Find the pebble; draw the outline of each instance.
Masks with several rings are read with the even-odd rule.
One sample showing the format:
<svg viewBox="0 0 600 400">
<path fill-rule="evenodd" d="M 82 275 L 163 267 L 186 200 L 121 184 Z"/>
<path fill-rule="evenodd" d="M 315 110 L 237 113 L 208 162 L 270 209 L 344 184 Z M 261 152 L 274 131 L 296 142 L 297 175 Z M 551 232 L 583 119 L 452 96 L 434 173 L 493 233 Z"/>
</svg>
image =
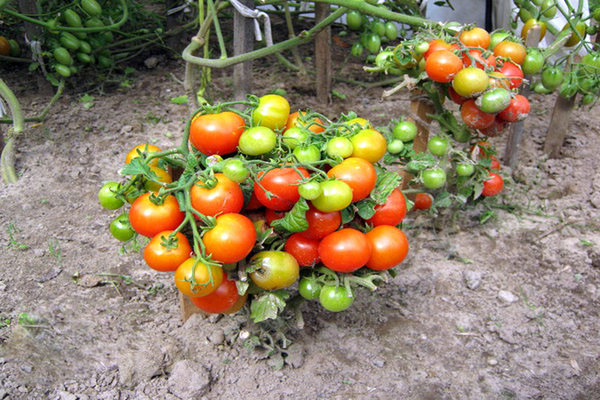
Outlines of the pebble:
<svg viewBox="0 0 600 400">
<path fill-rule="evenodd" d="M 489 357 L 487 361 L 488 365 L 493 366 L 498 365 L 498 363 L 499 363 L 497 359 L 493 357 Z"/>
<path fill-rule="evenodd" d="M 168 380 L 168 391 L 174 395 L 186 399 L 199 398 L 207 393 L 210 388 L 210 374 L 203 365 L 187 360 L 182 360 L 174 364 L 172 372 Z"/>
<path fill-rule="evenodd" d="M 29 364 L 24 364 L 20 366 L 20 369 L 24 372 L 29 373 L 33 371 L 33 366 L 32 366 Z"/>
<path fill-rule="evenodd" d="M 381 368 L 383 368 L 385 365 L 385 360 L 384 360 L 380 358 L 375 358 L 372 362 L 374 366 Z"/>
<path fill-rule="evenodd" d="M 468 289 L 474 290 L 478 288 L 481 284 L 482 283 L 483 273 L 479 271 L 464 271 L 463 276 L 466 285 Z"/>
<path fill-rule="evenodd" d="M 208 340 L 215 345 L 219 345 L 221 344 L 225 341 L 225 337 L 224 333 L 222 329 L 214 329 L 208 337 Z"/>
<path fill-rule="evenodd" d="M 45 250 L 40 248 L 37 248 L 33 250 L 33 253 L 36 258 L 40 258 L 44 256 L 45 254 Z"/>
<path fill-rule="evenodd" d="M 519 300 L 519 298 L 511 292 L 509 291 L 502 290 L 498 292 L 498 298 L 503 301 L 507 303 L 513 303 Z"/>
</svg>

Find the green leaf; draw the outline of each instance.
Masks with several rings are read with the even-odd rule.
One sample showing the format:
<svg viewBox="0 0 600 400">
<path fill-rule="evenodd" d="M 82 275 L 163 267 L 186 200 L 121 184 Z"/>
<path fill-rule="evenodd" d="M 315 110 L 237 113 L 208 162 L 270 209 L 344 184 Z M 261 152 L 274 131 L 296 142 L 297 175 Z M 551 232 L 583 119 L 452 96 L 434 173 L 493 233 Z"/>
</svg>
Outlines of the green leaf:
<svg viewBox="0 0 600 400">
<path fill-rule="evenodd" d="M 446 207 L 450 207 L 452 204 L 452 198 L 450 193 L 446 191 L 437 195 L 435 199 L 436 207 L 444 208 Z"/>
<path fill-rule="evenodd" d="M 29 65 L 28 70 L 31 71 L 32 71 L 36 70 L 39 66 L 40 65 L 39 62 L 34 62 L 30 64 Z"/>
<path fill-rule="evenodd" d="M 289 292 L 282 290 L 265 292 L 252 300 L 251 307 L 251 313 L 250 317 L 257 323 L 269 319 L 276 319 L 279 313 L 285 309 L 286 301 L 289 297 Z"/>
<path fill-rule="evenodd" d="M 238 292 L 239 296 L 241 296 L 245 295 L 247 291 L 249 286 L 249 282 L 246 281 L 244 282 L 237 280 L 235 280 L 235 282 Z"/>
<path fill-rule="evenodd" d="M 186 95 L 184 95 L 180 96 L 174 97 L 170 99 L 171 103 L 176 104 L 186 104 L 188 103 L 188 99 Z"/>
<path fill-rule="evenodd" d="M 93 102 L 95 99 L 95 97 L 86 93 L 87 94 L 82 95 L 79 99 L 79 101 L 84 103 L 87 102 Z"/>
<path fill-rule="evenodd" d="M 371 191 L 370 196 L 377 204 L 384 204 L 394 189 L 401 185 L 402 177 L 396 172 L 385 172 L 377 175 L 377 182 L 375 188 Z"/>
<path fill-rule="evenodd" d="M 427 169 L 433 167 L 436 163 L 434 156 L 429 153 L 423 152 L 421 153 L 416 153 L 413 157 L 411 161 L 405 166 L 405 169 L 410 172 L 416 172 Z"/>
<path fill-rule="evenodd" d="M 357 211 L 359 216 L 365 220 L 372 218 L 375 213 L 375 209 L 374 209 L 377 204 L 373 199 L 368 199 L 368 198 L 360 201 L 356 203 Z"/>
<path fill-rule="evenodd" d="M 473 198 L 476 199 L 480 197 L 482 193 L 483 189 L 483 183 L 478 181 L 476 182 L 475 182 L 473 190 Z"/>
<path fill-rule="evenodd" d="M 150 169 L 150 167 L 142 161 L 140 156 L 132 159 L 130 163 L 126 164 L 121 170 L 122 175 L 135 175 L 142 174 L 147 175 L 154 174 L 155 177 L 158 178 Z"/>
<path fill-rule="evenodd" d="M 354 209 L 352 207 L 348 207 L 342 210 L 341 209 L 342 220 L 342 224 L 346 224 L 350 222 L 354 219 L 355 213 Z"/>
<path fill-rule="evenodd" d="M 308 229 L 309 224 L 306 218 L 306 213 L 309 209 L 308 204 L 305 199 L 301 198 L 294 206 L 283 218 L 276 220 L 271 223 L 272 227 L 279 231 L 283 230 L 289 232 L 302 232 Z"/>
</svg>

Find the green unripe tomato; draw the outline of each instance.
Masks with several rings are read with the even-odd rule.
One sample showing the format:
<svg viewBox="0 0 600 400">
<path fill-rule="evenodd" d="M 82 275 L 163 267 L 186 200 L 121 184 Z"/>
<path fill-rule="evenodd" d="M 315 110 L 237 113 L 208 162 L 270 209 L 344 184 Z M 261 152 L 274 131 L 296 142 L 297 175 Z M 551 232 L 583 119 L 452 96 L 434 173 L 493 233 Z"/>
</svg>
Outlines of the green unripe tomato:
<svg viewBox="0 0 600 400">
<path fill-rule="evenodd" d="M 339 312 L 345 310 L 351 306 L 354 301 L 354 297 L 349 297 L 350 294 L 344 286 L 333 286 L 325 285 L 321 290 L 319 297 L 319 302 L 326 310 L 334 312 Z"/>
<path fill-rule="evenodd" d="M 347 158 L 351 156 L 353 152 L 354 148 L 351 140 L 345 137 L 334 137 L 328 141 L 326 147 L 326 151 L 327 155 L 331 158 L 341 157 L 342 158 Z"/>
<path fill-rule="evenodd" d="M 283 133 L 282 141 L 285 145 L 291 149 L 295 149 L 298 146 L 304 143 L 309 139 L 310 133 L 303 129 L 299 127 L 292 127 L 288 129 Z"/>
<path fill-rule="evenodd" d="M 298 291 L 300 295 L 304 298 L 308 300 L 314 300 L 319 298 L 322 288 L 322 284 L 321 284 L 313 279 L 305 277 L 301 279 L 298 285 Z"/>
<path fill-rule="evenodd" d="M 258 156 L 270 152 L 275 148 L 277 141 L 276 133 L 270 128 L 263 126 L 255 126 L 244 131 L 240 137 L 238 147 L 242 153 L 252 156 Z"/>
<path fill-rule="evenodd" d="M 109 230 L 114 237 L 120 241 L 125 242 L 133 238 L 136 233 L 134 229 L 131 226 L 128 213 L 123 213 L 112 221 L 109 226 Z"/>
<path fill-rule="evenodd" d="M 107 181 L 98 192 L 98 198 L 100 203 L 102 207 L 109 210 L 113 210 L 121 208 L 124 204 L 124 201 L 122 199 L 118 198 L 116 193 L 120 188 L 120 183 L 113 181 Z"/>
<path fill-rule="evenodd" d="M 393 129 L 393 136 L 397 139 L 401 140 L 403 142 L 408 142 L 413 140 L 417 135 L 418 131 L 417 127 L 413 122 L 409 121 L 400 121 Z"/>
<path fill-rule="evenodd" d="M 456 166 L 456 171 L 459 176 L 471 176 L 474 172 L 474 165 L 472 164 L 460 164 Z"/>
<path fill-rule="evenodd" d="M 242 160 L 233 158 L 227 160 L 223 166 L 223 172 L 225 176 L 235 182 L 239 183 L 243 182 L 247 179 L 249 175 L 249 171 Z"/>
<path fill-rule="evenodd" d="M 298 192 L 301 197 L 307 200 L 313 200 L 317 198 L 321 195 L 323 191 L 319 182 L 313 181 L 308 182 L 298 186 Z"/>
<path fill-rule="evenodd" d="M 387 144 L 387 151 L 392 154 L 399 154 L 404 148 L 404 142 L 398 139 L 393 140 Z"/>
</svg>

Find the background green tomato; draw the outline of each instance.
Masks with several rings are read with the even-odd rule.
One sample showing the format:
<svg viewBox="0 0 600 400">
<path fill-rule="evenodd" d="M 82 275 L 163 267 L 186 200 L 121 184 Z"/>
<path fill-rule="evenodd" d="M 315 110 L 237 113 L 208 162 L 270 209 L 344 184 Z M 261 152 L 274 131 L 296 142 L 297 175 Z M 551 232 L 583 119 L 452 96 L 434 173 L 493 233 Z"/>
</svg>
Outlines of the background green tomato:
<svg viewBox="0 0 600 400">
<path fill-rule="evenodd" d="M 339 312 L 345 310 L 351 306 L 354 301 L 354 297 L 349 297 L 349 294 L 347 290 L 344 286 L 333 286 L 325 285 L 321 290 L 319 297 L 319 302 L 326 310 L 334 312 Z"/>
<path fill-rule="evenodd" d="M 399 154 L 404 148 L 404 144 L 401 140 L 397 139 L 395 139 L 388 143 L 387 147 L 387 151 L 392 154 Z"/>
<path fill-rule="evenodd" d="M 398 36 L 398 30 L 397 25 L 393 22 L 388 20 L 385 24 L 385 37 L 389 40 L 395 40 Z"/>
<path fill-rule="evenodd" d="M 362 24 L 362 17 L 361 13 L 355 10 L 351 10 L 347 12 L 346 17 L 346 22 L 348 26 L 351 30 L 359 30 Z"/>
<path fill-rule="evenodd" d="M 339 157 L 343 158 L 347 158 L 351 156 L 353 152 L 353 145 L 350 139 L 343 137 L 334 137 L 327 142 L 326 148 L 326 152 L 329 157 L 334 158 Z"/>
<path fill-rule="evenodd" d="M 323 191 L 320 182 L 312 181 L 299 185 L 298 189 L 299 195 L 303 198 L 307 200 L 313 200 L 317 198 L 321 195 Z"/>
<path fill-rule="evenodd" d="M 474 166 L 471 164 L 460 164 L 456 166 L 456 171 L 459 176 L 471 176 L 474 172 Z"/>
<path fill-rule="evenodd" d="M 416 137 L 418 132 L 417 127 L 413 122 L 409 121 L 402 121 L 394 126 L 393 131 L 393 136 L 403 142 L 407 142 L 412 140 Z"/>
<path fill-rule="evenodd" d="M 282 142 L 291 149 L 294 149 L 301 144 L 305 143 L 309 139 L 310 134 L 307 130 L 299 127 L 291 127 L 284 132 Z"/>
<path fill-rule="evenodd" d="M 562 70 L 556 67 L 550 67 L 552 68 L 547 68 L 542 72 L 541 77 L 541 82 L 545 88 L 552 91 L 562 84 L 564 77 Z"/>
<path fill-rule="evenodd" d="M 270 152 L 276 147 L 277 137 L 273 130 L 264 126 L 255 126 L 257 127 L 252 127 L 243 132 L 239 140 L 239 148 L 242 153 L 253 156 L 261 155 Z"/>
<path fill-rule="evenodd" d="M 119 190 L 120 184 L 114 181 L 109 181 L 104 184 L 98 193 L 98 197 L 101 205 L 104 209 L 112 210 L 120 208 L 124 205 L 124 201 L 122 199 L 118 198 L 115 192 Z"/>
<path fill-rule="evenodd" d="M 308 300 L 314 300 L 319 298 L 322 289 L 322 285 L 318 282 L 313 279 L 305 277 L 300 280 L 298 287 L 298 291 L 300 295 L 304 298 Z"/>
<path fill-rule="evenodd" d="M 361 40 L 364 46 L 369 52 L 373 54 L 377 54 L 380 50 L 381 46 L 381 41 L 380 36 L 374 33 L 370 32 L 365 34 L 364 34 Z"/>
<path fill-rule="evenodd" d="M 316 209 L 323 212 L 330 212 L 339 211 L 349 206 L 352 201 L 352 190 L 349 185 L 344 182 L 337 180 L 330 180 L 321 183 L 322 194 L 311 202 Z"/>
<path fill-rule="evenodd" d="M 351 50 L 351 55 L 354 57 L 358 58 L 362 58 L 364 50 L 364 46 L 359 42 L 357 42 L 353 44 Z"/>
<path fill-rule="evenodd" d="M 536 49 L 528 49 L 527 53 L 523 63 L 521 66 L 524 74 L 535 74 L 539 72 L 543 68 L 544 62 L 544 57 L 540 51 Z"/>
<path fill-rule="evenodd" d="M 511 98 L 511 94 L 509 90 L 502 88 L 496 88 L 486 92 L 477 98 L 475 102 L 477 107 L 482 111 L 486 113 L 495 114 L 503 110 L 510 105 Z"/>
<path fill-rule="evenodd" d="M 321 155 L 319 150 L 317 146 L 313 145 L 302 145 L 297 147 L 293 151 L 293 153 L 296 157 L 300 163 L 314 163 L 321 160 Z"/>
<path fill-rule="evenodd" d="M 437 189 L 442 187 L 446 182 L 446 174 L 444 170 L 440 168 L 432 168 L 422 171 L 423 185 L 430 189 Z"/>
<path fill-rule="evenodd" d="M 448 140 L 444 138 L 437 136 L 433 136 L 435 137 L 430 138 L 427 143 L 427 147 L 430 153 L 436 156 L 440 157 L 445 155 L 448 150 Z"/>
<path fill-rule="evenodd" d="M 249 176 L 249 171 L 242 160 L 233 158 L 227 160 L 223 166 L 222 171 L 226 177 L 238 183 L 244 182 Z"/>
<path fill-rule="evenodd" d="M 136 233 L 134 229 L 131 226 L 128 213 L 123 213 L 112 221 L 109 226 L 110 231 L 113 236 L 120 241 L 125 242 L 133 238 Z"/>
</svg>

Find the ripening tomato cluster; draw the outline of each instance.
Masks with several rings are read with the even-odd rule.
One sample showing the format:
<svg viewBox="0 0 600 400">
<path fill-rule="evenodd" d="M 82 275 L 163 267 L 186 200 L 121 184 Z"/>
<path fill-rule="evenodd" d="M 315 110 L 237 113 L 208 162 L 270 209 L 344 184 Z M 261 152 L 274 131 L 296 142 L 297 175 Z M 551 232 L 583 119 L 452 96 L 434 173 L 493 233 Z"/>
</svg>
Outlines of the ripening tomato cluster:
<svg viewBox="0 0 600 400">
<path fill-rule="evenodd" d="M 310 111 L 290 112 L 290 105 L 283 96 L 271 94 L 249 100 L 245 113 L 222 107 L 203 110 L 192 117 L 183 147 L 165 152 L 153 145 L 138 145 L 127 155 L 122 173 L 129 178 L 123 183 L 109 182 L 99 192 L 100 203 L 107 209 L 118 209 L 128 202 L 132 206 L 111 223 L 111 231 L 119 240 L 128 241 L 136 234 L 151 238 L 144 251 L 144 258 L 148 266 L 158 271 L 173 272 L 176 287 L 203 311 L 214 313 L 229 313 L 239 310 L 250 298 L 252 302 L 270 301 L 282 289 L 287 290 L 298 282 L 298 294 L 307 299 L 318 299 L 325 309 L 335 311 L 346 309 L 354 300 L 353 286 L 362 286 L 374 289 L 373 281 L 383 279 L 386 271 L 401 263 L 408 253 L 408 239 L 399 227 L 406 213 L 406 200 L 399 187 L 401 181 L 397 172 L 387 171 L 382 159 L 388 151 L 388 139 L 363 118 L 342 115 L 337 123 Z"/>
<path fill-rule="evenodd" d="M 425 60 L 425 71 L 429 79 L 441 85 L 450 99 L 460 106 L 460 113 L 463 121 L 470 128 L 488 136 L 495 136 L 503 132 L 507 124 L 523 120 L 527 117 L 530 109 L 529 101 L 517 92 L 522 83 L 524 76 L 521 66 L 525 60 L 528 51 L 522 44 L 512 40 L 506 33 L 498 32 L 491 35 L 483 29 L 476 27 L 462 30 L 451 43 L 438 38 L 428 42 L 427 50 L 423 56 Z"/>
</svg>

